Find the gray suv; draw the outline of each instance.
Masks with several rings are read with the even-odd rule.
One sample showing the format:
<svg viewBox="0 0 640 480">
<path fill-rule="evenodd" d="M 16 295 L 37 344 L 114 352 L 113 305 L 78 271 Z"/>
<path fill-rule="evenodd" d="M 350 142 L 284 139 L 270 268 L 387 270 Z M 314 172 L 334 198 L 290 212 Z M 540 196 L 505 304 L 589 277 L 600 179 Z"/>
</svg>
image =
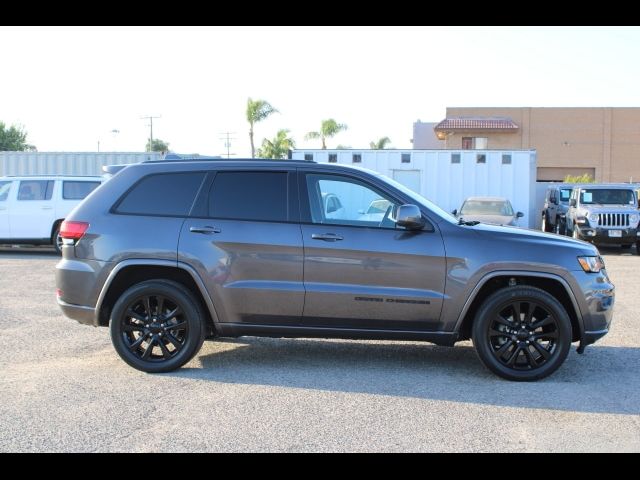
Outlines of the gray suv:
<svg viewBox="0 0 640 480">
<path fill-rule="evenodd" d="M 572 342 L 580 341 L 579 352 L 609 331 L 615 292 L 596 248 L 588 243 L 529 230 L 457 220 L 437 206 L 393 180 L 370 171 L 339 165 L 302 161 L 214 160 L 151 162 L 124 167 L 69 215 L 61 228 L 63 258 L 56 269 L 58 303 L 68 317 L 93 326 L 109 326 L 114 348 L 126 363 L 145 372 L 166 372 L 180 367 L 196 355 L 205 339 L 246 336 L 343 338 L 426 341 L 448 346 L 471 337 L 481 362 L 499 376 L 513 380 L 536 380 L 551 374 L 564 362 Z M 343 208 L 339 219 L 327 215 L 322 199 L 335 195 Z M 378 216 L 361 214 L 373 204 L 387 206 Z"/>
<path fill-rule="evenodd" d="M 582 239 L 599 245 L 613 244 L 628 248 L 638 241 L 640 233 L 638 225 L 640 219 L 635 189 L 630 185 L 599 184 L 578 186 L 573 189 L 570 200 L 570 206 L 566 216 L 567 224 L 567 233 L 577 239 Z"/>
<path fill-rule="evenodd" d="M 569 202 L 572 190 L 575 186 L 574 184 L 564 183 L 550 185 L 545 192 L 545 199 L 542 213 L 541 230 L 547 232 L 553 232 L 562 235 L 566 235 L 566 215 L 569 208 Z"/>
</svg>

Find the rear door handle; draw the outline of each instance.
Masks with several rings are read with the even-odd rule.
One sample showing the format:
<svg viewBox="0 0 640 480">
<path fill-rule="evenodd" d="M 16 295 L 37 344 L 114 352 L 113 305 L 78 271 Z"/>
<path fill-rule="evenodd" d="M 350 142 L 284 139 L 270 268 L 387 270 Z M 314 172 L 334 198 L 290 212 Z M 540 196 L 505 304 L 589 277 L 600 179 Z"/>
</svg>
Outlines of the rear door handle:
<svg viewBox="0 0 640 480">
<path fill-rule="evenodd" d="M 206 226 L 202 227 L 190 227 L 190 232 L 194 233 L 209 234 L 220 233 L 221 229 L 216 227 Z"/>
<path fill-rule="evenodd" d="M 312 234 L 311 237 L 313 239 L 327 241 L 331 241 L 333 242 L 343 240 L 343 237 L 339 235 L 331 233 L 327 233 L 325 234 Z"/>
</svg>

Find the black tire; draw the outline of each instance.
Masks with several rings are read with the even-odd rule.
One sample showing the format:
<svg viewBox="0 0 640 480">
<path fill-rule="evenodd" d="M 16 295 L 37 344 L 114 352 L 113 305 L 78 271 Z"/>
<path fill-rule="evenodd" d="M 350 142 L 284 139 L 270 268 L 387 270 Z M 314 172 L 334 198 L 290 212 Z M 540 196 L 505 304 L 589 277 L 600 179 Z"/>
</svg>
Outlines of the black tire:
<svg viewBox="0 0 640 480">
<path fill-rule="evenodd" d="M 60 228 L 61 224 L 59 223 L 56 227 L 52 236 L 52 243 L 56 252 L 58 255 L 62 255 L 62 239 L 60 236 Z"/>
<path fill-rule="evenodd" d="M 637 242 L 636 245 L 636 254 L 639 255 L 640 255 L 640 242 Z"/>
<path fill-rule="evenodd" d="M 558 220 L 557 223 L 557 233 L 560 235 L 566 236 L 567 232 L 566 225 L 566 221 L 560 220 Z"/>
<path fill-rule="evenodd" d="M 633 244 L 622 244 L 621 247 L 622 249 L 627 250 L 631 249 L 631 248 Z"/>
<path fill-rule="evenodd" d="M 115 349 L 122 359 L 133 368 L 150 373 L 168 372 L 180 368 L 195 356 L 202 346 L 206 332 L 205 315 L 199 302 L 189 290 L 179 283 L 167 280 L 149 280 L 132 286 L 122 294 L 113 307 L 110 322 L 111 339 Z"/>
<path fill-rule="evenodd" d="M 480 308 L 475 317 L 472 329 L 473 344 L 482 363 L 490 370 L 499 376 L 512 381 L 533 381 L 541 379 L 556 371 L 567 357 L 571 345 L 572 335 L 571 321 L 566 311 L 559 301 L 545 291 L 535 287 L 525 286 L 515 286 L 501 289 L 487 298 Z"/>
<path fill-rule="evenodd" d="M 541 230 L 545 232 L 552 233 L 553 233 L 554 230 L 552 225 L 550 225 L 546 214 L 545 213 L 542 217 L 542 221 Z"/>
</svg>

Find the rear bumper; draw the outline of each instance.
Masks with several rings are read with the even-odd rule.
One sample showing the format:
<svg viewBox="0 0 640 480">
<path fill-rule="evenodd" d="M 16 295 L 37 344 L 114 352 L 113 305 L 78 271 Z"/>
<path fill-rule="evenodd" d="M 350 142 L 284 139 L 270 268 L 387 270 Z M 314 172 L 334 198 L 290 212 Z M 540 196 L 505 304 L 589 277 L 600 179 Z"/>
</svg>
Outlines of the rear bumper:
<svg viewBox="0 0 640 480">
<path fill-rule="evenodd" d="M 65 316 L 86 325 L 98 326 L 95 314 L 95 309 L 92 307 L 70 304 L 65 302 L 58 297 L 57 302 Z"/>
</svg>

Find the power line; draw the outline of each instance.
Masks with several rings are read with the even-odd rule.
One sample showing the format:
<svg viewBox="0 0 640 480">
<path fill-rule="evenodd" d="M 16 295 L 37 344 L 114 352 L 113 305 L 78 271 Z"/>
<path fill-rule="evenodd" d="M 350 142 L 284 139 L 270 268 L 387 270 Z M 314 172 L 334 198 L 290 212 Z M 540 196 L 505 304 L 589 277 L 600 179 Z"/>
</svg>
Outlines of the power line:
<svg viewBox="0 0 640 480">
<path fill-rule="evenodd" d="M 220 140 L 224 140 L 224 146 L 227 150 L 226 155 L 228 159 L 231 155 L 237 155 L 234 153 L 230 153 L 231 144 L 231 140 L 235 140 L 237 138 L 235 137 L 231 137 L 231 135 L 235 135 L 237 133 L 235 132 L 222 132 L 219 134 L 224 136 L 218 138 L 220 138 Z M 225 155 L 224 153 L 221 155 Z"/>
</svg>

